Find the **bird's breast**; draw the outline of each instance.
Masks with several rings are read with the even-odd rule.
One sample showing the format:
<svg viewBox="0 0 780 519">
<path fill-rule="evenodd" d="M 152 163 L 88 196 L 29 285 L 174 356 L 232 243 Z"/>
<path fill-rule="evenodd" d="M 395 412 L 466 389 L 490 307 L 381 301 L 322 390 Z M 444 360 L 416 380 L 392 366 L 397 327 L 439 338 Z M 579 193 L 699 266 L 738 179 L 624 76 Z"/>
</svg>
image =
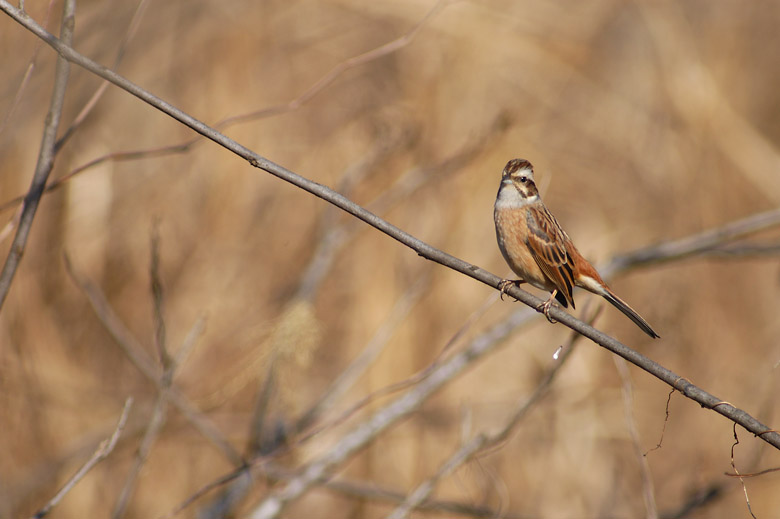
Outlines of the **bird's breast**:
<svg viewBox="0 0 780 519">
<path fill-rule="evenodd" d="M 532 255 L 527 245 L 528 233 L 526 209 L 513 209 L 502 207 L 497 203 L 494 212 L 494 217 L 498 244 L 504 258 L 514 273 L 525 281 L 540 289 L 551 291 L 555 287 L 547 279 Z"/>
</svg>

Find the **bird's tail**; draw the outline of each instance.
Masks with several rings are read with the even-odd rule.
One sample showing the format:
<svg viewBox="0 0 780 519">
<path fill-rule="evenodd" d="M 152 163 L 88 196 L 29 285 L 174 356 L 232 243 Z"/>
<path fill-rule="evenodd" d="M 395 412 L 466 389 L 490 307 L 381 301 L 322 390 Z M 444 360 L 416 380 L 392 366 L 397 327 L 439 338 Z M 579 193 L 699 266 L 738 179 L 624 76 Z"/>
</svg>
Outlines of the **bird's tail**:
<svg viewBox="0 0 780 519">
<path fill-rule="evenodd" d="M 658 338 L 660 337 L 646 321 L 634 310 L 625 302 L 621 299 L 608 288 L 605 287 L 606 289 L 602 296 L 630 319 L 641 329 L 652 338 Z"/>
</svg>

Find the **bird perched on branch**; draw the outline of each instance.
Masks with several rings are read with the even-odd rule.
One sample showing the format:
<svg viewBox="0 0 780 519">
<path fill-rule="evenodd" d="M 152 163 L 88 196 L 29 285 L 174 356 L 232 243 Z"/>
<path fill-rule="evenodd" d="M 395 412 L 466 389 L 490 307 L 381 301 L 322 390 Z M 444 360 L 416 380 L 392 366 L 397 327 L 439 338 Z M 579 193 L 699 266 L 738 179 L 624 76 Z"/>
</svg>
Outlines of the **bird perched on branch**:
<svg viewBox="0 0 780 519">
<path fill-rule="evenodd" d="M 567 234 L 542 201 L 534 181 L 532 164 L 525 159 L 512 159 L 505 166 L 494 207 L 494 217 L 498 244 L 503 256 L 514 273 L 520 276 L 520 280 L 504 280 L 499 289 L 503 292 L 512 284 L 529 283 L 537 288 L 551 292 L 550 298 L 537 308 L 551 321 L 549 310 L 554 298 L 565 308 L 570 304 L 574 309 L 573 288 L 577 286 L 603 297 L 623 313 L 652 338 L 660 337 L 644 319 L 605 284 L 596 270 L 579 252 Z"/>
</svg>

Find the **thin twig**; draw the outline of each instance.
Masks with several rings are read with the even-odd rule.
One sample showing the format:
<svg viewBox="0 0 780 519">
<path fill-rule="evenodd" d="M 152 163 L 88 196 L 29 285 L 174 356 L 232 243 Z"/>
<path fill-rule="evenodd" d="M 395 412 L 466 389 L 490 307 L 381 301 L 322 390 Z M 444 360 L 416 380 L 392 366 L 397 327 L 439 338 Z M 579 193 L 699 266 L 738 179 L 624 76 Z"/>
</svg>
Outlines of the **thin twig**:
<svg viewBox="0 0 780 519">
<path fill-rule="evenodd" d="M 655 447 L 651 448 L 642 455 L 646 457 L 649 453 L 659 449 L 662 447 L 664 437 L 666 428 L 669 421 L 670 415 L 670 409 L 671 399 L 676 389 L 671 389 L 668 394 L 667 400 L 665 406 L 665 415 L 661 433 L 658 441 Z"/>
<path fill-rule="evenodd" d="M 166 419 L 169 402 L 168 394 L 171 388 L 175 371 L 178 367 L 168 353 L 166 345 L 165 323 L 163 313 L 164 290 L 159 270 L 160 260 L 160 241 L 158 225 L 156 221 L 152 228 L 150 243 L 150 290 L 154 308 L 153 315 L 156 330 L 155 337 L 162 373 L 158 386 L 158 395 L 150 419 L 138 450 L 133 464 L 127 476 L 112 514 L 112 519 L 119 519 L 123 517 L 136 486 L 141 469 L 146 462 L 150 451 L 159 436 Z"/>
<path fill-rule="evenodd" d="M 175 153 L 182 153 L 188 150 L 200 138 L 197 138 L 188 143 L 149 149 L 135 150 L 110 153 L 91 160 L 72 170 L 63 176 L 48 182 L 44 190 L 44 195 L 52 192 L 65 185 L 65 183 L 77 175 L 87 170 L 109 161 L 120 162 L 150 158 L 163 157 Z M 9 200 L 0 205 L 0 212 L 15 206 L 24 200 L 23 195 Z"/>
<path fill-rule="evenodd" d="M 171 367 L 172 360 L 166 348 L 166 329 L 164 317 L 164 293 L 162 281 L 160 273 L 160 247 L 159 222 L 155 222 L 152 227 L 150 242 L 150 287 L 153 303 L 153 319 L 155 327 L 155 332 L 154 341 L 159 357 L 159 361 L 163 371 L 167 371 Z"/>
<path fill-rule="evenodd" d="M 39 519 L 45 517 L 82 478 L 96 465 L 107 457 L 114 449 L 125 427 L 133 401 L 132 397 L 128 397 L 125 402 L 123 409 L 116 427 L 110 437 L 100 443 L 97 449 L 90 458 L 68 481 L 62 488 L 48 503 L 32 516 L 35 519 Z"/>
<path fill-rule="evenodd" d="M 20 219 L 23 211 L 23 206 L 20 205 L 17 209 L 7 224 L 3 228 L 0 232 L 0 242 L 4 241 L 18 225 Z"/>
<path fill-rule="evenodd" d="M 156 440 L 165 421 L 165 417 L 167 404 L 167 396 L 164 391 L 160 391 L 157 399 L 149 422 L 136 455 L 135 460 L 127 476 L 112 514 L 112 519 L 118 519 L 123 516 L 135 488 L 136 482 L 142 468 L 148 457 L 149 451 Z"/>
<path fill-rule="evenodd" d="M 205 330 L 206 324 L 206 318 L 202 316 L 199 317 L 190 330 L 176 353 L 174 360 L 175 365 L 179 366 L 183 364 L 196 344 L 197 340 L 201 337 Z"/>
<path fill-rule="evenodd" d="M 57 60 L 55 74 L 54 87 L 48 112 L 45 121 L 38 159 L 30 187 L 24 201 L 24 206 L 16 233 L 0 276 L 0 310 L 11 288 L 11 284 L 24 252 L 34 218 L 49 175 L 54 165 L 57 132 L 61 118 L 70 69 L 70 62 L 61 55 Z M 65 0 L 61 24 L 61 44 L 70 47 L 72 42 L 75 23 L 75 0 Z"/>
<path fill-rule="evenodd" d="M 753 519 L 757 519 L 754 513 L 753 513 L 748 494 L 746 485 L 736 466 L 734 458 L 734 453 L 736 446 L 740 443 L 737 432 L 737 424 L 733 424 L 733 430 L 734 442 L 731 447 L 731 465 L 735 473 L 739 479 L 742 486 L 743 491 L 747 507 L 750 514 Z"/>
</svg>

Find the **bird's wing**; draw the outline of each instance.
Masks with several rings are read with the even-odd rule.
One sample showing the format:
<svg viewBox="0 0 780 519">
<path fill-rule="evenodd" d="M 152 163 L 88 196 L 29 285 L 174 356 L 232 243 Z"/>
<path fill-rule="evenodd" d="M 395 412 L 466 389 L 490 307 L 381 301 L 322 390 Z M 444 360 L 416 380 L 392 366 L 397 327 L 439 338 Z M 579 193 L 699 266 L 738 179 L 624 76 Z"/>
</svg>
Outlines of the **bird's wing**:
<svg viewBox="0 0 780 519">
<path fill-rule="evenodd" d="M 529 230 L 528 237 L 528 246 L 535 261 L 545 275 L 565 298 L 574 307 L 573 295 L 574 279 L 574 269 L 566 248 L 568 237 L 552 214 L 547 210 L 545 206 L 541 205 L 529 207 L 527 215 L 527 221 Z"/>
</svg>

